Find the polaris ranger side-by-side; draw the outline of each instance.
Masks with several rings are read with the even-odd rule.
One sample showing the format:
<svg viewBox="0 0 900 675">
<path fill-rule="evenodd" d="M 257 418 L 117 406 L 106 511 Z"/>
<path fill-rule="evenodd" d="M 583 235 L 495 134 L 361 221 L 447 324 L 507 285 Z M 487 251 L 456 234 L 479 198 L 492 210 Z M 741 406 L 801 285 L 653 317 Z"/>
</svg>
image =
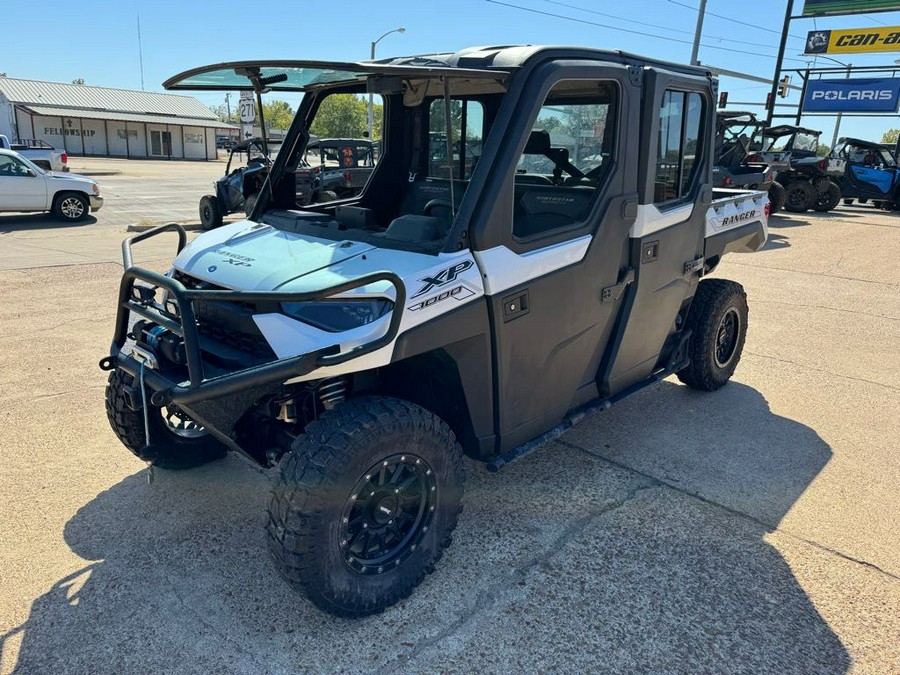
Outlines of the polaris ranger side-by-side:
<svg viewBox="0 0 900 675">
<path fill-rule="evenodd" d="M 725 253 L 757 251 L 767 239 L 766 193 L 712 190 L 716 80 L 705 70 L 615 52 L 565 47 L 478 47 L 458 52 L 358 63 L 303 61 L 226 63 L 190 70 L 165 82 L 167 89 L 306 92 L 249 219 L 202 234 L 189 245 L 179 225 L 164 226 L 128 239 L 113 342 L 100 367 L 110 371 L 105 403 L 112 428 L 133 454 L 161 468 L 188 468 L 216 459 L 229 450 L 265 467 L 277 467 L 265 528 L 276 567 L 291 586 L 326 611 L 350 617 L 375 613 L 409 595 L 448 547 L 463 502 L 463 453 L 496 469 L 526 454 L 584 417 L 672 374 L 696 389 L 714 390 L 728 382 L 741 356 L 748 320 L 745 292 L 735 281 L 701 278 L 715 269 Z M 361 194 L 337 202 L 299 206 L 294 182 L 317 110 L 328 95 L 382 95 L 385 115 L 382 153 Z M 178 233 L 178 256 L 165 276 L 133 265 L 132 245 L 169 230 Z"/>
<path fill-rule="evenodd" d="M 713 172 L 713 186 L 737 189 L 766 190 L 770 201 L 770 215 L 777 213 L 783 206 L 785 199 L 785 191 L 783 186 L 775 180 L 775 172 L 765 163 L 748 161 L 753 143 L 760 144 L 765 123 L 757 119 L 753 112 L 739 111 L 718 111 L 716 115 L 716 141 Z"/>
</svg>

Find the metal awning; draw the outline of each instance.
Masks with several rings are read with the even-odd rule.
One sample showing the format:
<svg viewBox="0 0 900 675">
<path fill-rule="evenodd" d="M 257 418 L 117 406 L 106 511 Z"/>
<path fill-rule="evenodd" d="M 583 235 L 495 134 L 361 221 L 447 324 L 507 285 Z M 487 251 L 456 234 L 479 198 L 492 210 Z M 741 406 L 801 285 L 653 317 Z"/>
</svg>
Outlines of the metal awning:
<svg viewBox="0 0 900 675">
<path fill-rule="evenodd" d="M 215 119 L 190 118 L 167 115 L 130 113 L 105 110 L 96 110 L 50 106 L 42 106 L 27 104 L 19 104 L 17 107 L 37 115 L 53 117 L 58 117 L 82 119 L 97 119 L 101 120 L 184 126 L 222 128 L 236 128 L 235 126 Z"/>
</svg>

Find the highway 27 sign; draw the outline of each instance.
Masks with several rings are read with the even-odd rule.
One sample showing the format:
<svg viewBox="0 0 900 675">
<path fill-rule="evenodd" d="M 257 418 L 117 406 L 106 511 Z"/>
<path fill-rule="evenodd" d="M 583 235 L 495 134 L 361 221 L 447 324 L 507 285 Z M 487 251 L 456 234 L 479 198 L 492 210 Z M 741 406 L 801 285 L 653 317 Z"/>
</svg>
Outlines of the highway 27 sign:
<svg viewBox="0 0 900 675">
<path fill-rule="evenodd" d="M 860 78 L 856 79 L 831 79 L 809 80 L 803 102 L 803 112 L 830 112 L 888 113 L 896 112 L 900 103 L 900 78 Z"/>
</svg>

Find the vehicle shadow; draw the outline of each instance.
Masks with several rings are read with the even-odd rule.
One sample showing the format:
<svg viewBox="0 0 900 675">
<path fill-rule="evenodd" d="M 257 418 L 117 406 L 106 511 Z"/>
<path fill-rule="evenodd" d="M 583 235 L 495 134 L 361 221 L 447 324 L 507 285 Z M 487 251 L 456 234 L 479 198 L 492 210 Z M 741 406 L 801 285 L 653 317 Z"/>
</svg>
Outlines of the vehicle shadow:
<svg viewBox="0 0 900 675">
<path fill-rule="evenodd" d="M 465 511 L 454 541 L 437 570 L 409 599 L 373 618 L 347 622 L 322 614 L 290 591 L 269 563 L 262 530 L 269 477 L 233 458 L 185 473 L 157 471 L 155 484 L 148 485 L 145 470 L 128 477 L 85 504 L 65 525 L 64 540 L 87 563 L 34 601 L 27 621 L 0 638 L 18 646 L 14 673 L 245 672 L 368 672 L 396 668 L 398 672 L 538 672 L 562 668 L 582 672 L 845 672 L 851 664 L 847 652 L 795 579 L 780 553 L 764 539 L 828 462 L 832 451 L 811 428 L 772 413 L 758 391 L 734 381 L 715 394 L 701 394 L 666 381 L 590 419 L 547 447 L 493 475 L 469 461 Z M 676 490 L 655 482 L 652 476 L 678 486 Z"/>
<path fill-rule="evenodd" d="M 96 217 L 91 215 L 84 219 L 76 222 L 63 221 L 49 213 L 23 213 L 12 215 L 0 215 L 0 234 L 32 230 L 67 229 L 77 228 L 92 225 L 98 222 Z"/>
<path fill-rule="evenodd" d="M 787 235 L 772 231 L 770 224 L 766 242 L 761 250 L 775 250 L 790 247 L 789 238 Z"/>
</svg>

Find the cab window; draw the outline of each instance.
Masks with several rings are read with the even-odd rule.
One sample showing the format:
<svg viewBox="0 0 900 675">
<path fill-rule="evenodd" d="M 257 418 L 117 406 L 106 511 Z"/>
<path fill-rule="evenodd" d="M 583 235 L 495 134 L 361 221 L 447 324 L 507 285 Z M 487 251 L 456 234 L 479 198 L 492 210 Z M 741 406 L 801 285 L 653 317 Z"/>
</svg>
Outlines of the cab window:
<svg viewBox="0 0 900 675">
<path fill-rule="evenodd" d="M 611 167 L 615 151 L 615 135 L 619 91 L 615 81 L 599 80 L 568 80 L 557 83 L 549 92 L 541 108 L 515 170 L 515 195 L 513 221 L 513 235 L 520 240 L 534 238 L 583 222 L 597 199 Z"/>
<path fill-rule="evenodd" d="M 696 179 L 698 164 L 697 160 L 702 150 L 702 122 L 704 118 L 704 102 L 700 94 L 680 91 L 667 90 L 664 94 L 659 114 L 659 128 L 657 141 L 656 172 L 654 195 L 654 203 L 659 204 L 678 200 L 690 193 Z"/>
<path fill-rule="evenodd" d="M 449 178 L 451 171 L 454 179 L 469 180 L 482 153 L 482 144 L 484 132 L 484 111 L 482 103 L 472 100 L 450 99 L 450 116 L 452 140 L 450 147 L 453 156 L 448 162 L 447 130 L 444 99 L 436 99 L 431 102 L 429 109 L 428 157 L 429 161 L 428 176 L 438 178 Z"/>
</svg>

